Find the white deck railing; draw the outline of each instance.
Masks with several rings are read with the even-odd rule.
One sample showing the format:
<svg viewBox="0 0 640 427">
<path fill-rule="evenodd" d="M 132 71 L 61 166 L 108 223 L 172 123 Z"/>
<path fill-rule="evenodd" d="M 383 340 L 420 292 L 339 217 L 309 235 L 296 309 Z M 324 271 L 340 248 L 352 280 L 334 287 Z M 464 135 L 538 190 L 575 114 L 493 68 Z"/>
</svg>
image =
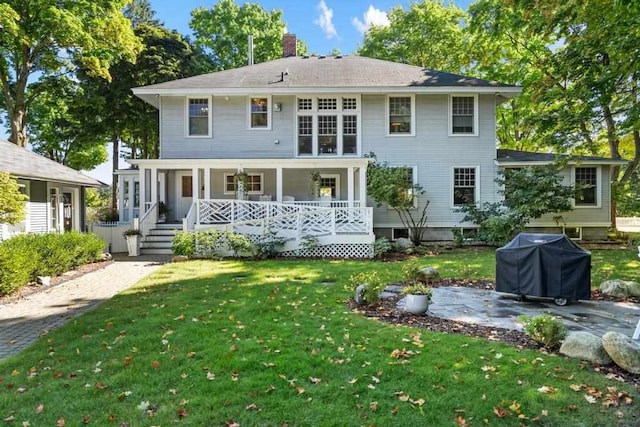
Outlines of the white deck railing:
<svg viewBox="0 0 640 427">
<path fill-rule="evenodd" d="M 345 208 L 349 207 L 349 201 L 341 200 L 330 200 L 326 201 L 294 201 L 289 203 L 301 206 L 325 207 L 340 208 Z M 360 201 L 354 201 L 352 207 L 360 207 Z"/>
<path fill-rule="evenodd" d="M 194 204 L 198 213 L 197 220 L 192 226 L 218 225 L 238 233 L 256 235 L 262 235 L 270 231 L 274 233 L 279 237 L 287 239 L 300 239 L 306 237 L 316 237 L 326 235 L 352 233 L 371 234 L 373 230 L 372 215 L 372 208 L 348 207 L 321 207 L 313 205 L 307 205 L 271 202 L 258 202 L 235 200 L 205 200 L 199 199 Z M 191 223 L 185 218 L 184 223 L 185 229 L 190 229 Z M 192 215 L 193 206 L 188 216 Z"/>
</svg>

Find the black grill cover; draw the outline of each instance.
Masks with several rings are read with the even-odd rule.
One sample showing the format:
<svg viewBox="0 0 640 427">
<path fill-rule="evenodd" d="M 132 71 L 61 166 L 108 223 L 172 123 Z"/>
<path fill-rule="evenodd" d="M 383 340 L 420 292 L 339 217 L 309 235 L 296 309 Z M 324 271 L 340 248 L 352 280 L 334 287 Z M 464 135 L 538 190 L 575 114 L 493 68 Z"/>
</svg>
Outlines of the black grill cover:
<svg viewBox="0 0 640 427">
<path fill-rule="evenodd" d="M 516 294 L 542 297 L 563 298 L 573 301 L 590 299 L 590 282 L 591 254 L 563 234 L 543 234 L 521 233 L 510 242 L 496 251 L 496 291 Z"/>
</svg>

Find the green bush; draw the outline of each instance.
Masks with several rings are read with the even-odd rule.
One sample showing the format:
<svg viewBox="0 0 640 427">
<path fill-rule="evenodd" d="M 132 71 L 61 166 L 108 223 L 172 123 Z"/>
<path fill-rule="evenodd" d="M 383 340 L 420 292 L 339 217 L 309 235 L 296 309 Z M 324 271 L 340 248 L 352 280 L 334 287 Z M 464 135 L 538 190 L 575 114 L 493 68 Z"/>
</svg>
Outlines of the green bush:
<svg viewBox="0 0 640 427">
<path fill-rule="evenodd" d="M 413 282 L 418 280 L 420 274 L 421 268 L 419 263 L 417 259 L 412 259 L 412 260 L 405 262 L 402 267 L 403 279 L 406 282 Z"/>
<path fill-rule="evenodd" d="M 374 305 L 378 302 L 379 296 L 378 294 L 385 288 L 385 284 L 375 271 L 371 271 L 367 272 L 363 272 L 350 276 L 350 288 L 348 290 L 355 292 L 357 287 L 361 285 L 365 285 L 362 297 L 365 305 Z"/>
<path fill-rule="evenodd" d="M 221 235 L 219 231 L 215 230 L 209 231 L 203 231 L 194 233 L 195 245 L 195 253 L 199 256 L 210 258 L 213 258 L 219 250 L 221 241 L 220 242 Z"/>
<path fill-rule="evenodd" d="M 381 258 L 385 255 L 390 252 L 394 249 L 393 244 L 385 237 L 381 237 L 374 242 L 374 256 L 377 258 Z"/>
<path fill-rule="evenodd" d="M 176 255 L 180 255 L 190 257 L 194 256 L 196 252 L 196 237 L 195 233 L 182 231 L 184 232 L 178 232 L 172 240 L 172 252 Z"/>
<path fill-rule="evenodd" d="M 242 256 L 240 255 L 248 253 L 253 252 L 254 246 L 250 239 L 246 236 L 242 234 L 239 234 L 229 231 L 226 234 L 227 243 L 232 250 L 235 257 Z"/>
<path fill-rule="evenodd" d="M 37 276 L 50 276 L 59 275 L 77 266 L 98 260 L 104 248 L 104 243 L 97 235 L 75 232 L 60 234 L 34 234 L 17 236 L 6 241 L 0 243 L 0 295 L 6 295 L 14 292 L 31 281 L 35 280 Z"/>
<path fill-rule="evenodd" d="M 523 315 L 519 316 L 518 319 L 524 326 L 526 334 L 536 341 L 540 342 L 546 347 L 551 348 L 559 344 L 566 335 L 566 329 L 562 321 L 549 314 L 541 315 L 530 318 L 529 316 Z"/>
</svg>

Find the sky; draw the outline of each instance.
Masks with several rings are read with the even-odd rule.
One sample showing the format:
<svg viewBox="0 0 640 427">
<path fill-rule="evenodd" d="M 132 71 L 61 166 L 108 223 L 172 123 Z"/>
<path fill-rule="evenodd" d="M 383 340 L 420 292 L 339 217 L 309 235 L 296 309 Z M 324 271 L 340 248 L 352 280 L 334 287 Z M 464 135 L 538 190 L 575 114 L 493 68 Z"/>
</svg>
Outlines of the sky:
<svg viewBox="0 0 640 427">
<path fill-rule="evenodd" d="M 394 7 L 401 6 L 406 10 L 413 0 L 283 0 L 252 0 L 253 3 L 258 3 L 267 11 L 282 10 L 287 31 L 295 34 L 306 43 L 309 53 L 326 54 L 337 48 L 342 54 L 351 54 L 357 49 L 367 28 L 373 24 L 388 25 L 387 13 Z M 151 7 L 156 13 L 156 18 L 163 22 L 167 28 L 176 30 L 185 35 L 192 34 L 189 26 L 191 11 L 199 7 L 210 8 L 217 2 L 210 0 L 150 0 Z M 110 161 L 87 173 L 87 174 L 105 183 L 111 183 L 112 162 Z M 454 3 L 459 7 L 466 10 L 471 0 L 455 0 Z M 246 0 L 236 0 L 236 4 L 243 4 Z M 121 161 L 121 167 L 126 167 L 125 163 Z"/>
</svg>

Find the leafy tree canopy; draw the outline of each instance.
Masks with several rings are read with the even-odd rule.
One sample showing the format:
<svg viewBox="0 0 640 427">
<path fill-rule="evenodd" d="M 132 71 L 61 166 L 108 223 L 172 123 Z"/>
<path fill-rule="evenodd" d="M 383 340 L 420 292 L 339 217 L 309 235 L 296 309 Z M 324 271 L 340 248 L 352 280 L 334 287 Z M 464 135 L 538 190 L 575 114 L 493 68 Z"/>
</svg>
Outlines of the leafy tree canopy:
<svg viewBox="0 0 640 427">
<path fill-rule="evenodd" d="M 245 3 L 240 7 L 232 0 L 219 0 L 211 9 L 199 8 L 192 11 L 190 25 L 195 35 L 197 45 L 203 48 L 212 60 L 215 70 L 222 70 L 236 68 L 247 65 L 248 55 L 248 36 L 253 34 L 254 46 L 254 63 L 260 63 L 282 57 L 282 37 L 285 31 L 286 24 L 282 21 L 282 10 L 265 11 L 258 3 Z M 306 53 L 306 45 L 298 39 L 298 54 Z"/>
<path fill-rule="evenodd" d="M 82 68 L 90 75 L 110 80 L 109 65 L 121 57 L 133 61 L 140 45 L 122 11 L 128 0 L 4 0 L 0 5 L 0 81 L 2 87 L 3 101 L 9 121 L 11 142 L 23 147 L 27 144 L 26 128 L 28 111 L 31 104 L 40 94 L 40 89 L 27 91 L 27 86 L 33 82 L 41 82 L 71 72 L 78 66 Z"/>
</svg>

